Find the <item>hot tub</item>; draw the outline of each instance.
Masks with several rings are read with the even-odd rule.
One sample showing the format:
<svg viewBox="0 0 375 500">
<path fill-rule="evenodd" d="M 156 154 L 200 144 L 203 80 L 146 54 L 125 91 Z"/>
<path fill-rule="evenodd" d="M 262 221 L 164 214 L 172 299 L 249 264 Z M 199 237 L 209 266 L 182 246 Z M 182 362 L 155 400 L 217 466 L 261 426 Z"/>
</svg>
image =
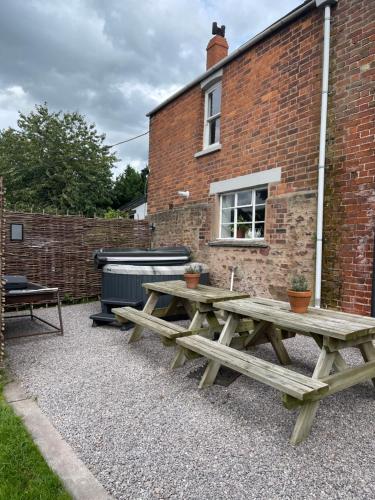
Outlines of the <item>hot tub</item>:
<svg viewBox="0 0 375 500">
<path fill-rule="evenodd" d="M 116 319 L 110 310 L 115 307 L 131 306 L 138 308 L 142 308 L 147 300 L 147 296 L 142 284 L 148 282 L 166 281 L 183 279 L 184 271 L 192 264 L 174 265 L 146 265 L 114 264 L 105 264 L 102 270 L 102 295 L 101 300 L 102 308 L 102 312 L 91 316 L 94 326 L 103 323 L 111 323 Z M 207 266 L 199 263 L 193 263 L 201 267 L 201 277 L 200 282 L 207 285 L 209 276 Z M 167 307 L 171 299 L 169 296 L 161 296 L 157 304 L 157 308 L 162 308 Z"/>
<path fill-rule="evenodd" d="M 145 303 L 147 296 L 142 284 L 148 282 L 166 281 L 182 279 L 186 269 L 190 264 L 186 265 L 172 266 L 140 266 L 107 264 L 103 269 L 102 290 L 102 298 L 107 297 L 125 297 L 132 302 L 140 302 Z M 208 271 L 207 266 L 200 264 L 202 270 L 201 275 L 201 284 L 208 284 Z M 168 305 L 169 301 L 169 296 L 160 297 L 157 307 L 164 307 Z"/>
</svg>

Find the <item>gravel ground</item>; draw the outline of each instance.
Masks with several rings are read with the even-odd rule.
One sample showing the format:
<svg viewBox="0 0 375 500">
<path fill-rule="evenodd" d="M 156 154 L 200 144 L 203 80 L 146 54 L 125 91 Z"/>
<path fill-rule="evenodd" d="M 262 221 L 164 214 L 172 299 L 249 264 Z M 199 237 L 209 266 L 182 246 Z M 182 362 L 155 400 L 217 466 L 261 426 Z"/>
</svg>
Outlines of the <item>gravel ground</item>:
<svg viewBox="0 0 375 500">
<path fill-rule="evenodd" d="M 374 389 L 369 382 L 326 399 L 320 406 L 310 438 L 296 448 L 288 444 L 288 440 L 297 414 L 283 408 L 278 391 L 241 376 L 228 387 L 217 386 L 201 391 L 197 389 L 197 380 L 190 376 L 202 364 L 202 360 L 196 360 L 173 372 L 169 368 L 175 349 L 163 347 L 156 335 L 148 334 L 137 344 L 127 345 L 128 333 L 109 327 L 92 328 L 89 315 L 99 309 L 98 303 L 64 307 L 63 312 L 66 333 L 64 337 L 48 336 L 8 341 L 7 350 L 10 369 L 30 395 L 37 397 L 40 407 L 108 491 L 117 499 L 278 499 L 375 499 L 375 446 L 373 432 L 375 405 Z M 311 373 L 319 352 L 311 339 L 299 337 L 286 342 L 296 369 Z M 256 351 L 265 359 L 273 360 L 273 352 L 264 345 Z M 355 351 L 350 350 L 346 360 L 356 364 L 360 359 Z M 50 319 L 55 318 L 55 309 L 43 309 L 41 314 Z M 11 324 L 20 323 L 25 320 L 16 320 Z"/>
</svg>

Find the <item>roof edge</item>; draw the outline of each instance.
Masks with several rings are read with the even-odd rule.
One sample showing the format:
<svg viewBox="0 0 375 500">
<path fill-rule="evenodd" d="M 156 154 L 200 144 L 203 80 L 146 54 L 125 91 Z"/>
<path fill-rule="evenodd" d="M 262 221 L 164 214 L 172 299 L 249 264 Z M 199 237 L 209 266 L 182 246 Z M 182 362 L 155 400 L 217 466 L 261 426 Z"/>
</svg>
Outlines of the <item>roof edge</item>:
<svg viewBox="0 0 375 500">
<path fill-rule="evenodd" d="M 216 71 L 223 67 L 237 57 L 246 51 L 251 47 L 260 41 L 266 38 L 274 32 L 294 20 L 301 16 L 306 12 L 316 6 L 316 0 L 306 0 L 304 3 L 294 9 L 258 34 L 253 37 L 205 72 L 197 77 L 154 108 L 146 114 L 147 118 L 151 116 L 196 85 Z"/>
<path fill-rule="evenodd" d="M 130 210 L 139 206 L 143 204 L 147 203 L 147 198 L 146 193 L 142 195 L 137 197 L 122 205 L 118 208 L 118 210 L 125 211 Z"/>
</svg>

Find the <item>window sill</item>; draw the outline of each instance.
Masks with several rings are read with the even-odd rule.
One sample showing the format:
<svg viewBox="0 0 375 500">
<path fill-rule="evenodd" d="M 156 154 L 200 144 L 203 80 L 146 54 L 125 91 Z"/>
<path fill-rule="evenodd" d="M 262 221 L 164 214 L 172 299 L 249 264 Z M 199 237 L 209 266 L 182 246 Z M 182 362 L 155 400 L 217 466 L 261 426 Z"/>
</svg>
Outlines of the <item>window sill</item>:
<svg viewBox="0 0 375 500">
<path fill-rule="evenodd" d="M 210 146 L 194 154 L 194 158 L 198 158 L 207 154 L 208 154 L 221 150 L 222 146 L 221 144 L 217 144 Z"/>
<path fill-rule="evenodd" d="M 208 243 L 209 246 L 216 247 L 249 247 L 268 248 L 269 244 L 263 240 L 243 240 L 239 239 L 227 240 L 222 240 L 218 239 Z"/>
</svg>

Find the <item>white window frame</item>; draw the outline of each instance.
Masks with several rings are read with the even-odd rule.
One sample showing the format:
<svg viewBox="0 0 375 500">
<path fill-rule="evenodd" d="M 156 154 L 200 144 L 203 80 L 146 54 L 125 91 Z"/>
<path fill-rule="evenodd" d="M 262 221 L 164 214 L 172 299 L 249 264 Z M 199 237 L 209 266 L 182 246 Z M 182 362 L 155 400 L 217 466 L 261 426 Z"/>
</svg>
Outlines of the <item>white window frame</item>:
<svg viewBox="0 0 375 500">
<path fill-rule="evenodd" d="M 220 122 L 220 126 L 219 139 L 216 143 L 209 144 L 210 122 L 218 118 L 221 118 L 221 96 L 220 99 L 220 111 L 214 115 L 208 117 L 209 103 L 209 94 L 213 92 L 216 89 L 220 87 L 221 89 L 221 79 L 219 81 L 212 85 L 208 87 L 205 91 L 205 99 L 204 122 L 204 131 L 203 148 L 206 149 L 221 145 L 220 144 L 221 126 L 221 119 Z"/>
<path fill-rule="evenodd" d="M 256 191 L 258 190 L 267 189 L 267 197 L 268 199 L 268 185 L 263 185 L 259 186 L 254 186 L 250 188 L 234 191 L 224 192 L 219 194 L 220 200 L 220 206 L 219 229 L 219 239 L 229 241 L 239 241 L 264 240 L 264 236 L 262 237 L 255 237 L 255 224 L 260 223 L 264 223 L 264 233 L 265 235 L 266 212 L 266 207 L 267 199 L 264 204 L 255 205 L 256 197 Z M 222 228 L 223 224 L 229 226 L 233 225 L 234 232 L 237 236 L 237 226 L 238 208 L 245 207 L 249 207 L 252 206 L 252 219 L 250 223 L 251 225 L 251 236 L 243 238 L 231 237 L 222 237 Z M 230 210 L 233 209 L 234 211 L 234 223 L 222 223 L 223 209 L 223 196 L 234 194 L 235 198 L 234 205 L 235 206 L 226 208 Z M 252 191 L 251 205 L 242 205 L 238 206 L 238 193 L 245 191 Z M 265 217 L 264 221 L 255 221 L 255 210 L 256 206 L 264 206 L 265 210 Z"/>
</svg>

